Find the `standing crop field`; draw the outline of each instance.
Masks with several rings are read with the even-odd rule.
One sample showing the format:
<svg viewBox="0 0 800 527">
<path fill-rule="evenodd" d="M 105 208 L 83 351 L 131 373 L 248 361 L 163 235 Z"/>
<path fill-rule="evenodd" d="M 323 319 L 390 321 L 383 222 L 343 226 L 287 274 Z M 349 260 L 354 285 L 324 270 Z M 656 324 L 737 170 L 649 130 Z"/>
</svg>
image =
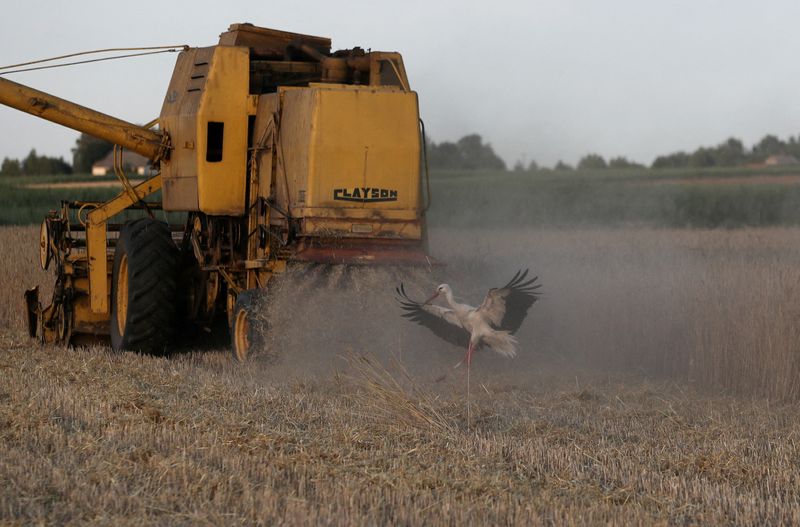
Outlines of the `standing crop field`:
<svg viewBox="0 0 800 527">
<path fill-rule="evenodd" d="M 635 169 L 584 171 L 493 172 L 489 171 L 434 171 L 431 175 L 432 203 L 428 219 L 431 225 L 440 227 L 481 228 L 488 224 L 543 228 L 605 226 L 611 227 L 630 226 L 681 228 L 716 228 L 767 227 L 800 224 L 800 175 L 795 167 L 771 167 L 755 169 Z M 118 193 L 121 187 L 114 177 L 69 176 L 0 177 L 0 225 L 37 224 L 48 211 L 58 206 L 59 200 L 106 200 Z"/>
<path fill-rule="evenodd" d="M 652 227 L 683 228 L 731 228 L 800 225 L 800 176 L 793 167 L 765 169 L 648 170 L 644 169 L 581 171 L 494 172 L 467 171 L 434 173 L 431 178 L 433 199 L 430 219 L 435 225 L 465 228 L 482 228 L 488 223 L 545 228 L 606 226 L 615 227 L 634 225 Z"/>
<path fill-rule="evenodd" d="M 499 284 L 523 262 L 540 275 L 546 293 L 519 334 L 522 353 L 512 360 L 479 353 L 472 367 L 471 419 L 467 420 L 464 370 L 451 368 L 464 351 L 420 338 L 421 329 L 400 318 L 392 298 L 394 285 L 379 272 L 348 271 L 349 288 L 298 275 L 275 291 L 267 312 L 273 321 L 268 347 L 246 368 L 231 362 L 227 350 L 182 351 L 169 358 L 110 353 L 107 348 L 76 349 L 40 348 L 26 339 L 19 310 L 22 287 L 45 276 L 36 270 L 36 228 L 0 229 L 0 244 L 20 250 L 7 251 L 0 269 L 2 331 L 0 347 L 0 523 L 200 524 L 585 524 L 791 524 L 800 521 L 798 472 L 800 412 L 797 408 L 797 286 L 800 281 L 800 228 L 718 231 L 629 228 L 480 230 L 434 229 L 431 250 L 450 265 L 437 276 L 415 275 L 410 293 L 418 298 L 444 278 L 464 300 L 479 303 L 486 287 Z"/>
</svg>

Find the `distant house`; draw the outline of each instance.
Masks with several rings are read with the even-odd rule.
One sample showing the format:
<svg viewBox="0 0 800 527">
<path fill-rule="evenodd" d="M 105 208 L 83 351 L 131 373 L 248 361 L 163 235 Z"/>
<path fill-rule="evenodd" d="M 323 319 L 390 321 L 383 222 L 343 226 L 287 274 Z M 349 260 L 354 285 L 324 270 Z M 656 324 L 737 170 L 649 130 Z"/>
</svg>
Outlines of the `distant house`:
<svg viewBox="0 0 800 527">
<path fill-rule="evenodd" d="M 146 175 L 150 171 L 148 159 L 134 152 L 123 150 L 122 159 L 122 165 L 125 172 L 130 175 L 134 174 L 142 176 Z M 107 156 L 92 165 L 92 176 L 103 176 L 114 173 L 114 154 L 113 150 Z"/>
<path fill-rule="evenodd" d="M 800 164 L 800 162 L 795 156 L 791 155 L 774 155 L 767 158 L 764 162 L 764 166 L 789 166 L 796 165 Z"/>
</svg>

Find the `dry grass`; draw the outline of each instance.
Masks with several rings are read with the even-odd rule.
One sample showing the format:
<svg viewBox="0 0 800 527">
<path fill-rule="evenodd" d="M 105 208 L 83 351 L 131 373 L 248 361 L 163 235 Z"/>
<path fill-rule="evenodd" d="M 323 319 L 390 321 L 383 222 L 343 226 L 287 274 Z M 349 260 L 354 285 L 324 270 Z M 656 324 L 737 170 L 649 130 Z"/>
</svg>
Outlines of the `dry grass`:
<svg viewBox="0 0 800 527">
<path fill-rule="evenodd" d="M 800 521 L 797 472 L 799 419 L 797 408 L 698 396 L 675 386 L 623 380 L 581 382 L 580 387 L 541 376 L 526 390 L 511 390 L 490 381 L 478 396 L 473 429 L 467 433 L 460 404 L 446 397 L 432 409 L 446 416 L 447 427 L 402 422 L 414 400 L 399 390 L 392 394 L 399 420 L 367 412 L 362 386 L 346 384 L 263 384 L 256 372 L 233 367 L 219 354 L 184 356 L 171 360 L 111 354 L 99 349 L 66 354 L 9 343 L 2 357 L 3 380 L 0 395 L 0 439 L 4 448 L 0 466 L 0 518 L 22 522 L 79 523 L 244 524 L 477 524 L 686 522 L 756 524 Z M 386 394 L 399 387 L 383 386 Z"/>
<path fill-rule="evenodd" d="M 462 350 L 443 349 L 423 365 L 426 375 L 414 372 L 408 340 L 390 353 L 401 365 L 370 356 L 335 362 L 343 373 L 308 376 L 298 367 L 320 350 L 291 349 L 294 358 L 237 367 L 224 352 L 183 354 L 170 359 L 113 354 L 102 348 L 70 351 L 32 347 L 22 335 L 21 319 L 12 311 L 27 280 L 33 279 L 34 229 L 0 231 L 3 247 L 29 247 L 7 255 L 2 268 L 0 371 L 0 523 L 195 524 L 659 524 L 795 524 L 800 522 L 800 410 L 786 401 L 795 397 L 794 294 L 800 250 L 800 231 L 683 232 L 661 231 L 578 231 L 523 233 L 437 233 L 432 242 L 453 262 L 449 279 L 453 287 L 477 274 L 492 284 L 514 263 L 526 261 L 539 270 L 548 292 L 520 337 L 526 353 L 510 362 L 479 355 L 473 365 L 473 413 L 469 428 L 463 398 L 463 372 L 450 370 Z M 352 343 L 328 327 L 322 336 L 328 356 L 345 355 Z M 474 257 L 502 249 L 502 262 Z M 460 287 L 470 300 L 483 286 Z M 387 331 L 396 314 L 389 309 L 382 327 Z M 744 397 L 749 392 L 773 398 Z"/>
<path fill-rule="evenodd" d="M 34 227 L 0 227 L 0 286 L 0 327 L 20 331 L 24 328 L 24 300 L 23 293 L 25 289 L 40 284 L 40 298 L 44 301 L 48 301 L 52 292 L 52 278 L 50 273 L 41 270 L 38 255 L 38 249 L 39 229 Z"/>
</svg>

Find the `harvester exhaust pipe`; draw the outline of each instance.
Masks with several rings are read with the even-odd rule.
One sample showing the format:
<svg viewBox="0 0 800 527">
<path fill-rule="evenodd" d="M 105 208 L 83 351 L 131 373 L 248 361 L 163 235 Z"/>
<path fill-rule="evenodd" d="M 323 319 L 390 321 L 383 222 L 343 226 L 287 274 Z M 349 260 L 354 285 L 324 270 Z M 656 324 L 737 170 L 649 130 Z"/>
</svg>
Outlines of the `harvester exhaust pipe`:
<svg viewBox="0 0 800 527">
<path fill-rule="evenodd" d="M 108 141 L 145 156 L 155 163 L 168 157 L 168 146 L 163 134 L 116 118 L 9 80 L 0 78 L 0 104 L 12 107 L 19 110 Z"/>
</svg>

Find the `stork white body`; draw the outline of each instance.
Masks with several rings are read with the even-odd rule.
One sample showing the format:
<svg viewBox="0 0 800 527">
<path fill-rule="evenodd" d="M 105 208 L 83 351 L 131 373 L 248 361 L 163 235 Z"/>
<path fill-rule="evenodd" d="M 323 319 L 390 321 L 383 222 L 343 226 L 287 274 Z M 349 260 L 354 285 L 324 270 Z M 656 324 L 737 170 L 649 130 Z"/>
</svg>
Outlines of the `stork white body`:
<svg viewBox="0 0 800 527">
<path fill-rule="evenodd" d="M 451 287 L 447 284 L 442 284 L 437 289 L 437 293 L 431 300 L 443 294 L 447 303 L 463 329 L 467 331 L 470 336 L 466 360 L 471 363 L 472 353 L 484 345 L 503 356 L 512 357 L 516 355 L 518 350 L 518 340 L 508 331 L 500 330 L 492 328 L 491 315 L 485 301 L 479 308 L 456 302 L 453 295 Z M 439 306 L 430 306 L 434 309 Z"/>
<path fill-rule="evenodd" d="M 540 285 L 536 284 L 537 276 L 525 282 L 528 271 L 519 271 L 504 287 L 490 289 L 483 302 L 478 308 L 455 301 L 451 287 L 447 283 L 438 286 L 433 296 L 423 303 L 415 302 L 408 297 L 402 284 L 397 288 L 404 316 L 429 328 L 436 334 L 454 344 L 467 346 L 466 362 L 469 367 L 473 352 L 485 346 L 503 356 L 512 357 L 516 355 L 518 350 L 518 341 L 513 335 L 520 326 L 530 307 L 538 298 Z M 440 295 L 444 296 L 449 307 L 441 307 L 430 303 Z"/>
</svg>

